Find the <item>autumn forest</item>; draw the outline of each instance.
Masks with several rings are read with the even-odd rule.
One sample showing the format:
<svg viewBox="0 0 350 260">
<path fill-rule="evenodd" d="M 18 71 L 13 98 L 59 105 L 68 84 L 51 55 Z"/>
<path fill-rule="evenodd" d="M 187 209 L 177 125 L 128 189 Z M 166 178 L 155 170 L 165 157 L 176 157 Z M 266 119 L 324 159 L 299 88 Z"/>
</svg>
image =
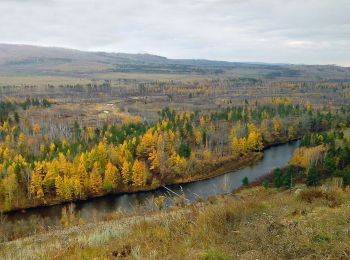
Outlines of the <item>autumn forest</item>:
<svg viewBox="0 0 350 260">
<path fill-rule="evenodd" d="M 191 112 L 179 113 L 168 108 L 159 111 L 159 120 L 153 123 L 143 122 L 137 117 L 121 125 L 105 124 L 101 127 L 84 127 L 75 121 L 65 133 L 55 136 L 49 135 L 50 129 L 44 125 L 32 124 L 25 119 L 18 116 L 18 109 L 24 110 L 31 106 L 36 106 L 44 109 L 55 104 L 47 100 L 27 100 L 22 103 L 9 102 L 1 104 L 4 110 L 0 132 L 2 142 L 0 147 L 1 161 L 1 209 L 4 211 L 32 206 L 71 201 L 112 193 L 130 192 L 139 190 L 154 189 L 167 184 L 204 178 L 220 163 L 254 156 L 268 146 L 297 139 L 309 132 L 317 132 L 346 127 L 350 121 L 350 111 L 347 106 L 334 110 L 325 108 L 315 109 L 311 105 L 293 104 L 286 98 L 280 98 L 261 104 L 257 101 L 250 104 L 247 100 L 244 105 L 227 107 L 211 113 Z"/>
<path fill-rule="evenodd" d="M 164 60 L 158 57 L 144 55 L 109 56 L 105 54 L 95 54 L 106 64 L 112 59 L 119 61 L 118 66 L 111 64 L 105 70 L 92 73 L 74 67 L 70 70 L 55 63 L 44 72 L 36 72 L 49 61 L 40 59 L 29 66 L 16 62 L 9 66 L 20 75 L 0 74 L 0 246 L 0 257 L 11 258 L 28 254 L 43 257 L 49 251 L 52 258 L 56 256 L 86 258 L 136 255 L 147 258 L 156 251 L 157 259 L 180 254 L 185 257 L 192 254 L 201 259 L 231 259 L 235 252 L 245 252 L 249 246 L 259 249 L 263 256 L 300 257 L 303 247 L 318 256 L 338 256 L 347 250 L 347 236 L 323 229 L 304 227 L 317 220 L 299 221 L 315 215 L 321 223 L 348 223 L 346 203 L 349 197 L 350 175 L 350 86 L 348 68 L 333 66 L 276 65 L 188 60 Z M 261 242 L 282 233 L 287 241 L 268 241 L 277 247 L 263 247 Z M 332 246 L 329 241 L 343 241 L 344 245 Z M 47 250 L 40 246 L 42 239 L 50 245 Z M 337 217 L 332 216 L 337 209 L 342 213 Z M 33 238 L 33 244 L 25 242 L 28 237 Z M 84 69 L 96 69 L 89 63 Z M 191 252 L 192 247 L 199 247 L 198 252 Z M 211 244 L 219 251 L 210 251 Z M 320 245 L 324 247 L 313 252 Z"/>
</svg>

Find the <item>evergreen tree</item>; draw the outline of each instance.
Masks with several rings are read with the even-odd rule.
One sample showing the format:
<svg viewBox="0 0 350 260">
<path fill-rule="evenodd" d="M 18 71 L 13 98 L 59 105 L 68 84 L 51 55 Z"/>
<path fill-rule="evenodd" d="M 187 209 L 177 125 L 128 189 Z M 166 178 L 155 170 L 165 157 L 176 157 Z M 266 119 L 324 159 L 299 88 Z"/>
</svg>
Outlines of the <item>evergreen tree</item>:
<svg viewBox="0 0 350 260">
<path fill-rule="evenodd" d="M 307 173 L 307 177 L 306 182 L 307 186 L 317 186 L 319 183 L 319 175 L 316 166 L 313 164 L 309 169 Z"/>
<path fill-rule="evenodd" d="M 274 171 L 274 185 L 277 189 L 278 188 L 282 187 L 283 183 L 282 173 L 280 168 L 276 168 Z"/>
<path fill-rule="evenodd" d="M 245 187 L 249 186 L 249 180 L 247 176 L 245 176 L 242 180 L 242 185 Z"/>
<path fill-rule="evenodd" d="M 262 183 L 262 185 L 266 190 L 269 186 L 269 181 L 268 180 L 264 180 Z"/>
<path fill-rule="evenodd" d="M 347 169 L 343 171 L 343 176 L 342 174 L 343 181 L 343 185 L 346 186 L 350 186 L 350 169 Z"/>
<path fill-rule="evenodd" d="M 179 148 L 178 153 L 180 156 L 185 158 L 189 158 L 191 154 L 191 150 L 188 144 L 184 142 L 181 142 Z"/>
<path fill-rule="evenodd" d="M 15 112 L 14 115 L 14 120 L 16 123 L 17 124 L 18 124 L 20 120 L 19 116 L 17 112 Z"/>
<path fill-rule="evenodd" d="M 283 186 L 287 188 L 291 188 L 294 184 L 293 183 L 293 175 L 294 171 L 292 167 L 290 165 L 286 170 L 283 176 Z"/>
</svg>

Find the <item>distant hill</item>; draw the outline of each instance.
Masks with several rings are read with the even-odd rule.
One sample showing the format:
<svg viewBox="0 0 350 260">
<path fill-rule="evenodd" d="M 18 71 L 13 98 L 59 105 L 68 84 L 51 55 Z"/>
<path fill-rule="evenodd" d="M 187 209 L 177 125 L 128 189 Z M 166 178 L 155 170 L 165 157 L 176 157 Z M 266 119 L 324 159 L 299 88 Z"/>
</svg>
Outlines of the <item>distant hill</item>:
<svg viewBox="0 0 350 260">
<path fill-rule="evenodd" d="M 169 59 L 165 57 L 147 54 L 131 54 L 121 53 L 91 52 L 69 49 L 53 47 L 42 47 L 26 45 L 0 44 L 0 75 L 10 75 L 14 76 L 19 75 L 38 75 L 61 76 L 86 77 L 100 73 L 113 73 L 117 72 L 132 73 L 146 73 L 187 74 L 238 76 L 247 76 L 271 79 L 280 78 L 307 79 L 350 80 L 350 68 L 341 67 L 332 65 L 301 65 L 279 64 L 249 63 L 186 59 Z"/>
</svg>

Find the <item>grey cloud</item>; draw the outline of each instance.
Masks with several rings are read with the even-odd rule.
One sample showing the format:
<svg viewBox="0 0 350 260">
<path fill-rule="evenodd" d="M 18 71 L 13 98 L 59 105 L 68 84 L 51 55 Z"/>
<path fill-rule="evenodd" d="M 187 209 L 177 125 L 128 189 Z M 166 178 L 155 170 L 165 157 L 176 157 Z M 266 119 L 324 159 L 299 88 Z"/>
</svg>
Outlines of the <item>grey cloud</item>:
<svg viewBox="0 0 350 260">
<path fill-rule="evenodd" d="M 297 63 L 332 63 L 350 65 L 350 52 L 346 51 L 350 48 L 350 1 L 346 0 L 219 0 L 181 0 L 173 1 L 151 0 L 146 1 L 136 0 L 121 1 L 109 0 L 53 0 L 49 1 L 38 0 L 0 1 L 1 14 L 0 19 L 0 42 L 37 44 L 36 45 L 71 47 L 86 50 L 99 50 L 121 52 L 147 52 L 175 58 L 203 58 L 239 61 L 288 62 Z"/>
</svg>

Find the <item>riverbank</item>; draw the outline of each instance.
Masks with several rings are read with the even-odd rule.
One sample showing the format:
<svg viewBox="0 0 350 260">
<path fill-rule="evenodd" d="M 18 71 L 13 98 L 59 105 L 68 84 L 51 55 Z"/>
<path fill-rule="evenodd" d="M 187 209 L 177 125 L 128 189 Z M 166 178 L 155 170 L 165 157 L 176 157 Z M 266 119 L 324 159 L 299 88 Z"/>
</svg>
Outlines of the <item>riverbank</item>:
<svg viewBox="0 0 350 260">
<path fill-rule="evenodd" d="M 126 214 L 129 216 L 139 213 L 149 215 L 161 208 L 165 209 L 169 209 L 176 205 L 191 204 L 221 195 L 227 194 L 238 189 L 242 186 L 242 179 L 248 176 L 251 182 L 271 171 L 276 167 L 282 167 L 287 164 L 298 144 L 296 141 L 288 144 L 272 147 L 264 152 L 264 157 L 253 165 L 215 177 L 195 182 L 184 184 L 167 186 L 167 188 L 161 188 L 154 191 L 118 195 L 111 195 L 80 202 L 61 204 L 49 207 L 40 207 L 28 210 L 24 212 L 15 212 L 6 214 L 0 224 L 0 233 L 4 234 L 0 237 L 0 241 L 8 241 L 40 233 L 65 226 L 67 221 L 72 224 L 79 225 L 83 223 L 88 224 L 88 223 L 114 219 Z"/>
<path fill-rule="evenodd" d="M 4 212 L 14 214 L 17 212 L 28 210 L 32 210 L 36 208 L 40 208 L 53 206 L 62 204 L 63 205 L 73 202 L 77 203 L 87 201 L 106 196 L 115 195 L 130 194 L 142 192 L 153 191 L 158 189 L 166 185 L 175 185 L 191 183 L 216 177 L 225 174 L 229 172 L 237 171 L 245 167 L 256 163 L 262 159 L 265 153 L 261 152 L 256 152 L 250 154 L 245 157 L 242 157 L 238 160 L 231 157 L 226 157 L 219 161 L 204 165 L 198 173 L 185 178 L 177 178 L 169 181 L 165 183 L 160 183 L 155 186 L 144 187 L 134 188 L 133 187 L 126 190 L 122 190 L 118 192 L 102 194 L 97 196 L 84 198 L 77 200 L 64 201 L 51 199 L 45 202 L 41 201 L 37 201 L 31 204 L 24 206 Z M 291 142 L 294 140 L 281 140 L 278 142 L 271 143 L 265 145 L 264 151 L 269 148 Z"/>
<path fill-rule="evenodd" d="M 102 194 L 97 196 L 84 198 L 76 200 L 64 201 L 58 201 L 52 200 L 48 202 L 44 203 L 38 203 L 18 208 L 8 211 L 3 211 L 3 213 L 13 213 L 32 209 L 53 206 L 61 204 L 65 204 L 73 202 L 81 202 L 93 199 L 111 195 L 131 194 L 141 192 L 153 191 L 167 185 L 184 184 L 212 178 L 217 176 L 222 175 L 228 172 L 236 171 L 244 167 L 255 163 L 260 160 L 263 156 L 263 152 L 257 152 L 249 155 L 238 160 L 232 160 L 232 158 L 228 157 L 223 160 L 219 162 L 215 162 L 210 165 L 206 165 L 204 173 L 198 174 L 185 178 L 178 178 L 166 183 L 162 183 L 156 186 L 145 187 L 135 188 L 131 188 L 127 190 L 123 190 L 119 192 Z"/>
<path fill-rule="evenodd" d="M 240 158 L 240 160 L 233 160 L 229 158 L 227 158 L 227 159 L 209 166 L 209 170 L 205 171 L 208 173 L 204 174 L 199 174 L 186 178 L 181 178 L 177 179 L 173 182 L 170 184 L 185 184 L 208 179 L 212 178 L 228 173 L 228 172 L 237 171 L 247 166 L 252 165 L 257 162 L 263 158 L 263 152 L 256 152 L 248 156 Z"/>
<path fill-rule="evenodd" d="M 233 194 L 211 198 L 210 201 L 197 203 L 189 206 L 181 207 L 139 215 L 122 217 L 107 221 L 85 224 L 58 230 L 2 244 L 0 251 L 0 258 L 5 259 L 49 258 L 62 259 L 106 259 L 116 257 L 151 259 L 230 259 L 234 258 L 253 259 L 282 258 L 346 258 L 350 253 L 350 242 L 348 222 L 348 217 L 350 213 L 347 203 L 350 199 L 350 191 L 336 188 L 325 192 L 320 188 L 308 188 L 300 184 L 291 191 L 283 191 L 259 187 L 244 189 Z M 328 200 L 337 201 L 336 206 Z"/>
</svg>

